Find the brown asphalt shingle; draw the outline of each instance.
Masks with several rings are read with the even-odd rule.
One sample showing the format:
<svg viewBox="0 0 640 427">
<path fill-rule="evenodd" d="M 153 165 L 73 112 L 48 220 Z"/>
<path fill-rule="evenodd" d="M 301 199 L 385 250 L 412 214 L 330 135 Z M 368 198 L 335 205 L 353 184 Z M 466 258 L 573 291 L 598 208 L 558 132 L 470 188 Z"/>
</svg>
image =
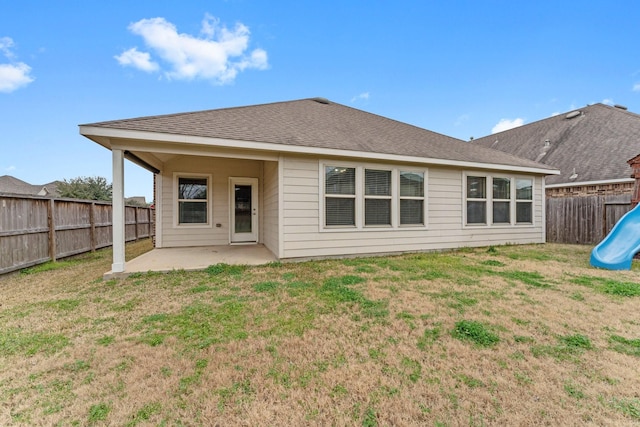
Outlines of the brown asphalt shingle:
<svg viewBox="0 0 640 427">
<path fill-rule="evenodd" d="M 541 164 L 490 149 L 387 118 L 332 102 L 319 102 L 318 98 L 299 100 L 258 105 L 120 120 L 88 124 L 84 126 L 129 130 L 257 142 L 294 146 L 311 147 L 450 160 L 549 169 Z"/>
<path fill-rule="evenodd" d="M 640 115 L 622 109 L 601 104 L 594 104 L 569 113 L 565 113 L 492 135 L 474 140 L 472 144 L 497 149 L 521 157 L 547 164 L 561 171 L 561 175 L 551 176 L 546 179 L 546 184 L 558 184 L 630 178 L 631 170 L 626 161 L 640 154 Z M 570 179 L 575 170 L 577 177 Z M 547 139 L 548 147 L 544 147 Z"/>
</svg>

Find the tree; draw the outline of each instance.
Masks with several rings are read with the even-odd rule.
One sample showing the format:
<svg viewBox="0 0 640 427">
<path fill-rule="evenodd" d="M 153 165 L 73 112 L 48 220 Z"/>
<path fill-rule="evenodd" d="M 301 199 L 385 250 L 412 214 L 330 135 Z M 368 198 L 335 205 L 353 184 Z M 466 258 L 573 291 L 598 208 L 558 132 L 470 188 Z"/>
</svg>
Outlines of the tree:
<svg viewBox="0 0 640 427">
<path fill-rule="evenodd" d="M 112 201 L 112 184 L 108 184 L 106 179 L 102 177 L 78 177 L 68 180 L 64 179 L 62 182 L 58 183 L 57 188 L 60 195 L 62 197 L 90 200 L 95 200 Z"/>
</svg>

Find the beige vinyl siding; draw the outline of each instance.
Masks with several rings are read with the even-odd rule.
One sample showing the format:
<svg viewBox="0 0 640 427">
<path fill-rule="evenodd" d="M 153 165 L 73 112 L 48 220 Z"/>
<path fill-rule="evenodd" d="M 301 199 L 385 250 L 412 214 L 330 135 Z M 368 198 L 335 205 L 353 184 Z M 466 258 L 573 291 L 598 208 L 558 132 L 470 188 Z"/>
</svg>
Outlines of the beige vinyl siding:
<svg viewBox="0 0 640 427">
<path fill-rule="evenodd" d="M 459 169 L 429 167 L 426 174 L 427 188 L 426 197 L 427 229 L 407 227 L 362 230 L 324 229 L 321 223 L 320 201 L 323 196 L 319 168 L 321 164 L 318 160 L 290 157 L 283 158 L 284 217 L 282 250 L 283 258 L 315 257 L 431 250 L 475 246 L 506 244 L 542 243 L 544 238 L 544 227 L 542 215 L 542 180 L 540 176 L 532 176 L 534 183 L 534 225 L 469 227 L 463 225 L 463 212 L 465 208 L 463 194 L 463 171 Z M 387 164 L 381 166 L 402 168 L 402 165 Z"/>
<path fill-rule="evenodd" d="M 261 167 L 262 161 L 190 156 L 177 156 L 166 163 L 162 172 L 162 241 L 163 247 L 206 246 L 213 245 L 229 245 L 229 176 L 242 177 L 261 178 Z M 210 198 L 212 205 L 212 215 L 209 226 L 188 227 L 176 226 L 174 207 L 175 198 L 174 189 L 174 173 L 195 174 L 207 174 L 212 176 L 209 184 Z M 215 225 L 221 223 L 221 228 Z"/>
<path fill-rule="evenodd" d="M 262 241 L 267 248 L 272 252 L 277 255 L 279 250 L 279 244 L 278 240 L 279 232 L 278 228 L 279 218 L 279 199 L 278 162 L 266 162 L 263 167 L 262 194 L 263 201 L 262 216 Z"/>
</svg>

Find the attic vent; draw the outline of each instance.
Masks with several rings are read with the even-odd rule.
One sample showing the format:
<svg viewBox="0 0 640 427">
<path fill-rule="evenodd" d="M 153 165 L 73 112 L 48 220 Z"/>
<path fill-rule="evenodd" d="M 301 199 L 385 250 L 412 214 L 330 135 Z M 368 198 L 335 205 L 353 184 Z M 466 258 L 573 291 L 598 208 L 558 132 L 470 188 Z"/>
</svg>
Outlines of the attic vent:
<svg viewBox="0 0 640 427">
<path fill-rule="evenodd" d="M 312 98 L 312 100 L 321 104 L 328 104 L 331 102 L 328 99 L 320 97 L 315 97 L 317 98 Z"/>
<path fill-rule="evenodd" d="M 583 113 L 579 110 L 578 110 L 571 112 L 567 114 L 566 114 L 565 118 L 567 119 L 571 119 L 579 116 Z"/>
<path fill-rule="evenodd" d="M 627 107 L 622 105 L 616 104 L 615 103 L 614 107 L 619 109 L 626 110 L 627 110 Z"/>
</svg>

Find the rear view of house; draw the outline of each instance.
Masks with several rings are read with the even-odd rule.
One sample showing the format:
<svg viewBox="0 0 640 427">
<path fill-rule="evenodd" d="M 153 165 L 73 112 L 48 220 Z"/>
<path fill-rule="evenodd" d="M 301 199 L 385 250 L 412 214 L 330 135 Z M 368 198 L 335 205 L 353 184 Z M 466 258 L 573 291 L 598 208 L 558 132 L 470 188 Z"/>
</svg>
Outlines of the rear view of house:
<svg viewBox="0 0 640 427">
<path fill-rule="evenodd" d="M 551 167 L 319 98 L 278 103 L 95 123 L 79 126 L 82 135 L 113 151 L 114 237 L 114 272 L 125 271 L 124 252 L 117 218 L 123 193 L 123 158 L 127 158 L 156 173 L 156 247 L 264 244 L 278 259 L 292 259 L 429 250 L 511 243 L 541 243 L 545 241 L 544 195 L 546 175 L 558 173 Z"/>
</svg>

